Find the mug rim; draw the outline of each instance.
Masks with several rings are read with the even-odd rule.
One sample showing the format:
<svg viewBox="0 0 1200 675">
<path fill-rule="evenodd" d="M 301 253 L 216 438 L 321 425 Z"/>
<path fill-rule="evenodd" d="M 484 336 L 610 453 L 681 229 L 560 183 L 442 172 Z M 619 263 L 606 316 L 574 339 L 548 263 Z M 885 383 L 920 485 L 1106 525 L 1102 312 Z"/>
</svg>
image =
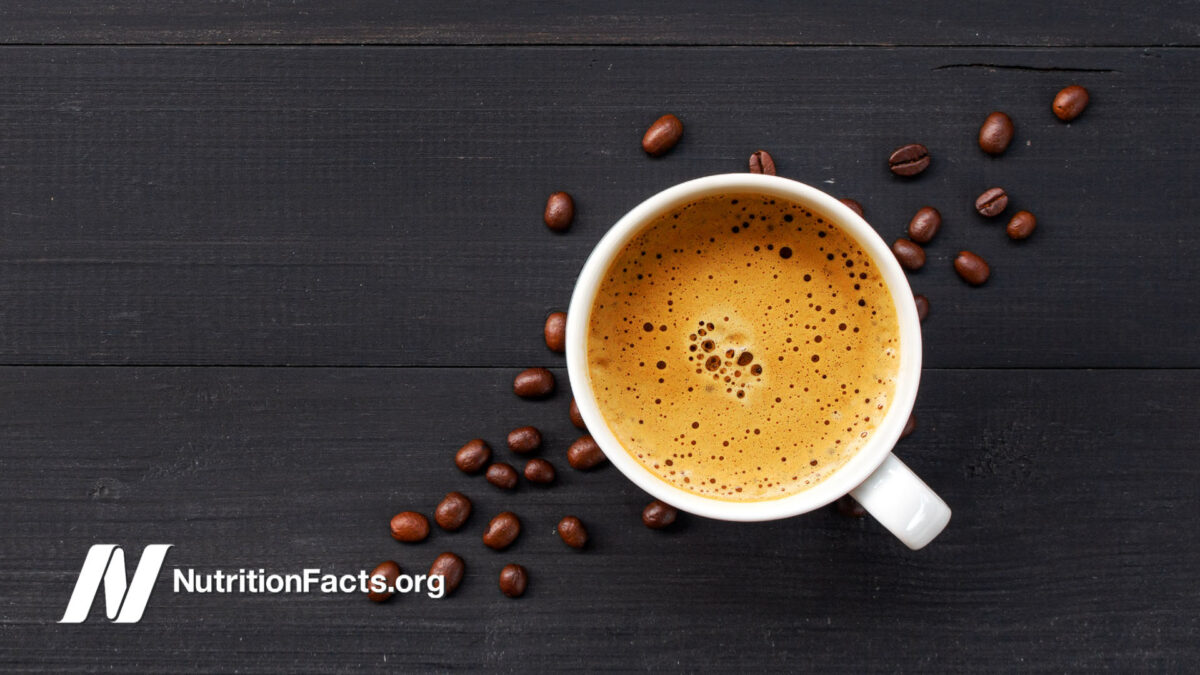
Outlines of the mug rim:
<svg viewBox="0 0 1200 675">
<path fill-rule="evenodd" d="M 920 324 L 908 279 L 887 244 L 863 218 L 832 196 L 812 186 L 786 178 L 760 174 L 740 173 L 711 175 L 686 181 L 650 196 L 621 217 L 596 244 L 579 274 L 568 310 L 566 333 L 566 360 L 572 392 L 588 431 L 617 470 L 655 498 L 690 513 L 721 520 L 754 521 L 781 519 L 815 510 L 850 492 L 868 478 L 891 453 L 912 411 L 921 373 L 922 346 Z M 595 399 L 587 362 L 588 329 L 595 299 L 608 268 L 630 240 L 662 214 L 671 209 L 708 196 L 730 192 L 752 193 L 787 199 L 818 210 L 862 246 L 880 271 L 894 304 L 899 328 L 900 359 L 891 406 L 870 440 L 844 464 L 815 485 L 788 496 L 758 501 L 731 501 L 701 495 L 673 486 L 647 469 L 619 441 L 606 422 Z"/>
</svg>

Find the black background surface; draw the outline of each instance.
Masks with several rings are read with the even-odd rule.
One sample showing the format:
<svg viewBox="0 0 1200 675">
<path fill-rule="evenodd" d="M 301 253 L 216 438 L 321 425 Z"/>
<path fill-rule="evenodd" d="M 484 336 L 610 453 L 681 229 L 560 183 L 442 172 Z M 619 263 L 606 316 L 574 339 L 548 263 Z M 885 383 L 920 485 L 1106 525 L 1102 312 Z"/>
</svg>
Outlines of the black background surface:
<svg viewBox="0 0 1200 675">
<path fill-rule="evenodd" d="M 925 4 L 898 14 L 873 1 L 820 7 L 711 3 L 530 4 L 116 2 L 7 2 L 0 10 L 0 567 L 0 667 L 129 672 L 411 669 L 951 671 L 1119 669 L 1189 672 L 1200 663 L 1200 462 L 1197 451 L 1200 174 L 1200 10 L 1196 3 Z M 566 371 L 540 340 L 544 315 L 565 306 L 582 260 L 611 223 L 646 196 L 690 177 L 741 170 L 754 149 L 769 149 L 782 174 L 862 202 L 869 222 L 890 242 L 921 204 L 937 205 L 946 221 L 912 287 L 930 298 L 918 431 L 896 450 L 955 510 L 949 529 L 923 552 L 909 552 L 872 520 L 848 520 L 827 509 L 788 521 L 742 525 L 685 517 L 669 532 L 650 532 L 638 520 L 647 497 L 609 466 L 584 475 L 567 468 Z M 461 553 L 469 568 L 459 593 L 440 601 L 408 596 L 380 606 L 350 595 L 173 595 L 168 568 L 356 571 L 390 557 L 419 573 L 444 549 Z M 88 546 L 119 542 L 135 557 L 145 543 L 175 543 L 141 624 L 112 626 L 97 603 L 87 624 L 57 625 Z M 499 447 L 512 426 L 541 426 L 559 484 L 504 493 L 453 468 L 452 451 L 476 435 Z M 389 539 L 387 518 L 410 507 L 427 512 L 453 488 L 471 496 L 477 511 L 464 531 L 407 547 Z M 1035 236 L 1017 244 L 972 211 L 974 196 L 997 184 L 1040 219 Z M 685 139 L 668 157 L 652 161 L 638 147 L 644 126 L 666 111 L 684 119 Z M 546 402 L 522 402 L 509 392 L 513 374 L 532 364 L 555 368 L 561 391 Z M 977 125 L 995 108 L 1014 117 L 1017 140 L 999 160 L 977 150 Z M 512 549 L 495 554 L 478 541 L 487 519 L 504 508 L 518 512 L 526 529 Z M 886 154 L 907 141 L 927 144 L 934 167 L 911 182 L 887 172 Z M 574 194 L 579 214 L 570 233 L 554 236 L 540 222 L 545 196 L 556 189 Z M 1049 113 L 1054 92 L 1072 82 L 1089 87 L 1093 105 L 1069 126 Z M 975 290 L 955 277 L 949 261 L 964 247 L 992 262 L 992 280 Z M 499 567 L 515 560 L 531 570 L 529 594 L 512 602 L 495 589 Z M 552 528 L 568 512 L 587 522 L 594 543 L 581 554 L 564 547 Z"/>
</svg>

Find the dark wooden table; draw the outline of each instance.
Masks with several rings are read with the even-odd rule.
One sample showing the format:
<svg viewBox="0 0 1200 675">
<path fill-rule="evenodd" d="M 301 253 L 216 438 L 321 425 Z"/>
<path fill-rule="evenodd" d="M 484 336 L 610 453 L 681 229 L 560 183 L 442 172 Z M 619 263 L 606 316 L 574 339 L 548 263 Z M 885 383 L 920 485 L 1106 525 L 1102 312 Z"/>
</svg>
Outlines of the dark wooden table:
<svg viewBox="0 0 1200 675">
<path fill-rule="evenodd" d="M 287 2 L 17 0 L 0 6 L 0 592 L 0 667 L 62 671 L 505 670 L 919 671 L 1098 670 L 1195 672 L 1200 666 L 1200 349 L 1196 348 L 1200 309 L 1200 3 L 926 3 L 897 12 L 884 2 L 781 5 L 593 3 Z M 859 200 L 884 238 L 896 238 L 919 205 L 936 204 L 947 221 L 912 285 L 931 299 L 917 432 L 897 450 L 955 509 L 949 529 L 927 549 L 910 553 L 876 523 L 821 511 L 787 521 L 744 526 L 689 517 L 662 534 L 645 529 L 637 516 L 648 498 L 610 467 L 585 475 L 565 468 L 567 389 L 542 404 L 519 401 L 509 391 L 512 376 L 527 365 L 564 366 L 540 341 L 543 316 L 564 307 L 581 262 L 608 226 L 642 198 L 686 178 L 742 169 L 758 147 L 771 150 L 783 174 Z M 352 595 L 174 595 L 169 568 L 356 571 L 390 557 L 419 572 L 442 550 L 457 550 L 469 563 L 464 586 L 448 600 L 409 597 L 379 606 Z M 175 544 L 141 623 L 110 625 L 99 601 L 86 624 L 58 624 L 87 549 L 94 543 L 121 543 L 134 559 L 146 543 Z M 521 423 L 543 427 L 560 485 L 508 495 L 456 471 L 450 454 L 477 435 L 496 444 Z M 405 547 L 388 537 L 388 517 L 410 507 L 426 511 L 451 488 L 473 496 L 478 512 L 464 532 Z M 1035 237 L 1018 245 L 971 210 L 975 194 L 1001 184 L 1040 220 Z M 685 120 L 686 139 L 664 160 L 648 160 L 637 144 L 646 124 L 668 110 Z M 979 122 L 994 108 L 1013 115 L 1017 140 L 1002 159 L 987 158 L 974 144 Z M 527 531 L 510 551 L 496 555 L 478 541 L 487 516 L 505 507 L 521 514 Z M 883 161 L 892 147 L 917 140 L 931 147 L 934 168 L 914 182 L 891 177 Z M 560 188 L 575 194 L 580 212 L 572 232 L 555 237 L 539 223 L 545 195 Z M 1069 126 L 1049 114 L 1053 93 L 1072 82 L 1092 90 L 1092 107 Z M 965 247 L 993 262 L 992 281 L 975 290 L 956 279 L 949 261 Z M 587 521 L 595 544 L 585 553 L 567 551 L 551 530 L 568 511 Z M 497 569 L 513 560 L 530 568 L 530 593 L 514 602 L 496 591 Z"/>
</svg>

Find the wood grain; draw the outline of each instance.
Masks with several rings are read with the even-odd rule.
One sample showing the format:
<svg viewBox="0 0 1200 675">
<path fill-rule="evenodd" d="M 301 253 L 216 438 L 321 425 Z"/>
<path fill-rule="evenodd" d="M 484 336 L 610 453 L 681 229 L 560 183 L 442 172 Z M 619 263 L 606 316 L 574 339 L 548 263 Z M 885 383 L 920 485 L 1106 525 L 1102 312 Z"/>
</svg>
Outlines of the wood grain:
<svg viewBox="0 0 1200 675">
<path fill-rule="evenodd" d="M 0 78 L 0 185 L 0 362 L 11 364 L 522 366 L 554 363 L 539 339 L 545 314 L 565 307 L 577 271 L 594 243 L 620 215 L 651 193 L 691 177 L 745 169 L 747 156 L 759 147 L 771 150 L 783 174 L 859 200 L 885 239 L 897 238 L 918 206 L 937 205 L 947 221 L 911 284 L 932 300 L 925 355 L 933 367 L 1198 367 L 1193 336 L 1200 302 L 1193 262 L 1200 254 L 1200 195 L 1194 188 L 1200 150 L 1194 110 L 1200 105 L 1200 52 L 1183 49 L 1057 49 L 393 48 L 96 48 L 7 48 Z M 972 212 L 973 197 L 996 184 L 1013 194 L 1012 208 L 1036 212 L 1040 227 L 1032 239 L 1017 244 Z M 637 144 L 644 126 L 666 110 L 682 116 L 687 129 L 683 143 L 662 161 L 646 158 Z M 974 145 L 978 125 L 992 109 L 1005 109 L 1016 120 L 1017 139 L 1004 157 L 992 160 Z M 891 148 L 917 140 L 933 149 L 934 168 L 913 182 L 895 178 L 884 166 Z M 579 215 L 571 233 L 554 236 L 539 221 L 546 196 L 556 189 L 575 194 Z M 1049 114 L 1053 92 L 1074 81 L 1092 89 L 1093 105 L 1072 125 Z M 982 289 L 969 289 L 954 275 L 950 262 L 960 249 L 972 249 L 992 262 L 993 279 Z"/>
<path fill-rule="evenodd" d="M 1200 386 L 1198 371 L 927 370 L 918 404 L 919 429 L 897 452 L 951 503 L 956 515 L 944 535 L 922 552 L 910 553 L 871 520 L 847 520 L 828 509 L 787 521 L 746 526 L 686 517 L 670 532 L 647 531 L 637 517 L 647 498 L 609 466 L 583 475 L 564 466 L 565 448 L 576 432 L 566 419 L 566 395 L 535 404 L 511 396 L 509 369 L 7 367 L 0 369 L 1 522 L 0 668 L 19 670 L 210 671 L 493 669 L 508 671 L 654 670 L 923 671 L 1071 670 L 1184 671 L 1195 665 L 1200 543 L 1194 413 Z M 442 550 L 457 550 L 468 562 L 467 580 L 455 596 L 438 601 L 410 596 L 379 607 L 360 597 L 329 595 L 230 596 L 172 594 L 169 568 L 355 571 L 394 556 L 407 570 L 420 571 Z M 56 625 L 89 544 L 175 544 L 142 623 L 111 626 L 98 613 L 83 625 Z M 558 486 L 505 493 L 452 467 L 452 450 L 471 435 L 499 443 L 511 426 L 535 423 L 547 433 L 546 457 L 561 466 Z M 442 493 L 462 489 L 477 505 L 465 531 L 407 547 L 390 539 L 386 523 L 393 513 L 413 507 L 428 512 Z M 488 516 L 504 508 L 516 511 L 526 526 L 516 545 L 501 555 L 478 541 Z M 506 600 L 495 587 L 499 567 L 514 560 L 530 568 L 531 591 L 520 601 Z M 554 522 L 569 512 L 584 519 L 594 544 L 582 554 L 566 548 L 553 533 Z"/>
<path fill-rule="evenodd" d="M 1003 2 L 956 3 L 947 1 L 900 4 L 874 0 L 845 3 L 729 3 L 712 0 L 649 3 L 632 1 L 539 3 L 534 0 L 510 0 L 501 6 L 484 2 L 353 0 L 326 3 L 316 0 L 225 2 L 217 0 L 110 0 L 100 4 L 71 0 L 12 0 L 0 8 L 0 43 L 226 44 L 231 43 L 270 44 L 305 43 L 352 44 L 530 44 L 833 45 L 858 44 L 912 45 L 1138 46 L 1195 45 L 1200 36 L 1196 1 L 1172 0 L 1134 4 L 1107 0 L 1025 4 L 1019 10 Z"/>
</svg>

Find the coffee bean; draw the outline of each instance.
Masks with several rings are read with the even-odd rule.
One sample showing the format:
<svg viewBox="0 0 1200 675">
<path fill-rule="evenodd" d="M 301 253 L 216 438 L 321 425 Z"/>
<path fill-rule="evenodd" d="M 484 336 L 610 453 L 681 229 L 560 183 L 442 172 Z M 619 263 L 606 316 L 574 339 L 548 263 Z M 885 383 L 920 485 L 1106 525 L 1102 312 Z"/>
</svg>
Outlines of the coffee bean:
<svg viewBox="0 0 1200 675">
<path fill-rule="evenodd" d="M 667 527 L 674 523 L 678 514 L 677 510 L 673 507 L 663 502 L 656 500 L 647 505 L 644 509 L 642 515 L 642 520 L 645 525 L 652 529 L 662 529 Z"/>
<path fill-rule="evenodd" d="M 978 141 L 979 147 L 988 154 L 999 155 L 1003 153 L 1012 141 L 1014 133 L 1014 126 L 1010 117 L 1005 113 L 997 111 L 989 114 L 979 129 Z"/>
<path fill-rule="evenodd" d="M 986 217 L 994 217 L 1004 211 L 1008 203 L 1008 196 L 1004 189 L 996 187 L 987 190 L 978 197 L 975 201 L 975 207 L 978 213 Z"/>
<path fill-rule="evenodd" d="M 911 435 L 916 430 L 917 420 L 914 413 L 910 415 L 901 433 L 900 438 L 903 439 Z"/>
<path fill-rule="evenodd" d="M 489 466 L 485 475 L 487 481 L 497 487 L 508 490 L 515 488 L 518 482 L 518 475 L 515 469 L 507 463 L 500 462 L 494 463 Z"/>
<path fill-rule="evenodd" d="M 511 451 L 522 454 L 531 452 L 539 449 L 542 443 L 542 436 L 540 432 L 536 427 L 530 426 L 525 426 L 512 430 L 507 437 L 507 445 Z"/>
<path fill-rule="evenodd" d="M 847 198 L 842 198 L 838 200 L 848 207 L 861 217 L 864 216 L 863 208 L 860 203 L 853 199 Z"/>
<path fill-rule="evenodd" d="M 894 174 L 907 177 L 915 176 L 927 169 L 931 162 L 931 158 L 927 148 L 920 144 L 908 144 L 895 150 L 889 157 L 889 168 Z"/>
<path fill-rule="evenodd" d="M 1077 118 L 1087 106 L 1090 99 L 1088 90 L 1078 85 L 1071 85 L 1059 91 L 1054 99 L 1052 107 L 1054 113 L 1060 120 L 1069 122 Z"/>
<path fill-rule="evenodd" d="M 1014 240 L 1022 240 L 1028 238 L 1035 230 L 1037 223 L 1036 218 L 1032 213 L 1023 210 L 1016 213 L 1009 222 L 1006 228 L 1006 232 L 1009 237 Z"/>
<path fill-rule="evenodd" d="M 929 243 L 939 231 L 942 220 L 940 213 L 936 208 L 929 206 L 924 206 L 916 212 L 910 221 L 907 231 L 911 240 L 921 244 Z"/>
<path fill-rule="evenodd" d="M 928 315 L 930 308 L 930 303 L 926 296 L 918 294 L 913 295 L 920 323 L 924 321 Z"/>
<path fill-rule="evenodd" d="M 424 515 L 411 511 L 397 513 L 390 521 L 391 534 L 394 539 L 402 542 L 413 543 L 423 541 L 428 535 L 430 530 L 428 520 Z"/>
<path fill-rule="evenodd" d="M 845 495 L 836 501 L 836 508 L 839 514 L 846 517 L 857 518 L 863 518 L 866 514 L 865 508 L 849 495 Z"/>
<path fill-rule="evenodd" d="M 954 267 L 959 276 L 964 280 L 973 285 L 981 285 L 988 280 L 990 273 L 990 268 L 983 258 L 969 251 L 961 251 L 954 262 Z"/>
<path fill-rule="evenodd" d="M 565 351 L 565 332 L 567 315 L 563 312 L 554 312 L 547 317 L 544 327 L 544 339 L 547 346 L 553 352 L 561 353 Z"/>
<path fill-rule="evenodd" d="M 443 587 L 446 595 L 452 594 L 459 586 L 463 579 L 465 571 L 465 564 L 462 558 L 452 552 L 444 552 L 438 556 L 430 567 L 429 576 L 443 576 Z"/>
<path fill-rule="evenodd" d="M 749 168 L 750 172 L 755 174 L 776 175 L 776 170 L 774 161 L 770 154 L 763 150 L 758 150 L 751 155 L 749 159 Z"/>
<path fill-rule="evenodd" d="M 555 379 L 553 373 L 545 368 L 536 367 L 527 369 L 518 374 L 514 380 L 513 387 L 514 393 L 523 398 L 539 398 L 547 396 L 555 390 Z"/>
<path fill-rule="evenodd" d="M 666 153 L 677 144 L 683 133 L 683 126 L 681 121 L 675 116 L 671 114 L 666 114 L 657 119 L 646 131 L 642 140 L 642 146 L 645 152 L 652 156 L 658 157 Z"/>
<path fill-rule="evenodd" d="M 586 529 L 578 517 L 571 516 L 567 516 L 560 521 L 557 527 L 557 532 L 564 543 L 573 548 L 577 549 L 581 549 L 587 544 L 588 536 Z"/>
<path fill-rule="evenodd" d="M 544 221 L 547 227 L 557 232 L 564 232 L 569 228 L 573 221 L 575 209 L 572 197 L 567 192 L 556 192 L 549 195 L 544 212 Z"/>
<path fill-rule="evenodd" d="M 549 484 L 555 480 L 556 473 L 552 464 L 545 459 L 535 458 L 528 461 L 524 469 L 524 475 L 530 482 L 542 484 Z"/>
<path fill-rule="evenodd" d="M 575 427 L 582 429 L 587 429 L 574 398 L 572 398 L 570 403 L 569 414 L 570 420 Z"/>
<path fill-rule="evenodd" d="M 486 546 L 495 550 L 503 550 L 513 543 L 520 533 L 520 521 L 514 513 L 505 511 L 499 514 L 490 521 L 486 531 L 483 536 L 483 541 Z"/>
<path fill-rule="evenodd" d="M 527 571 L 523 566 L 516 564 L 508 564 L 501 570 L 499 578 L 499 587 L 502 593 L 508 597 L 515 598 L 522 596 L 526 590 L 528 582 L 528 576 Z"/>
<path fill-rule="evenodd" d="M 567 453 L 568 461 L 571 467 L 580 470 L 590 469 L 598 465 L 607 459 L 603 452 L 591 435 L 581 437 L 571 444 Z"/>
<path fill-rule="evenodd" d="M 472 474 L 482 470 L 490 460 L 492 452 L 490 446 L 481 439 L 473 439 L 462 446 L 456 453 L 455 460 L 457 467 L 465 473 Z"/>
<path fill-rule="evenodd" d="M 913 271 L 918 270 L 925 264 L 926 258 L 923 248 L 910 240 L 901 238 L 896 240 L 892 246 L 893 253 L 902 266 L 906 269 Z"/>
<path fill-rule="evenodd" d="M 388 589 L 394 588 L 397 579 L 401 572 L 401 568 L 395 561 L 387 560 L 380 564 L 371 571 L 368 578 L 371 579 L 367 596 L 371 601 L 378 602 L 382 602 L 392 597 L 393 591 L 389 590 L 379 591 L 375 590 L 371 587 L 376 583 L 375 578 L 380 576 L 384 581 Z"/>
<path fill-rule="evenodd" d="M 455 531 L 461 528 L 469 517 L 472 510 L 472 502 L 463 494 L 456 491 L 447 494 L 435 509 L 435 522 L 443 529 L 447 531 Z"/>
</svg>

